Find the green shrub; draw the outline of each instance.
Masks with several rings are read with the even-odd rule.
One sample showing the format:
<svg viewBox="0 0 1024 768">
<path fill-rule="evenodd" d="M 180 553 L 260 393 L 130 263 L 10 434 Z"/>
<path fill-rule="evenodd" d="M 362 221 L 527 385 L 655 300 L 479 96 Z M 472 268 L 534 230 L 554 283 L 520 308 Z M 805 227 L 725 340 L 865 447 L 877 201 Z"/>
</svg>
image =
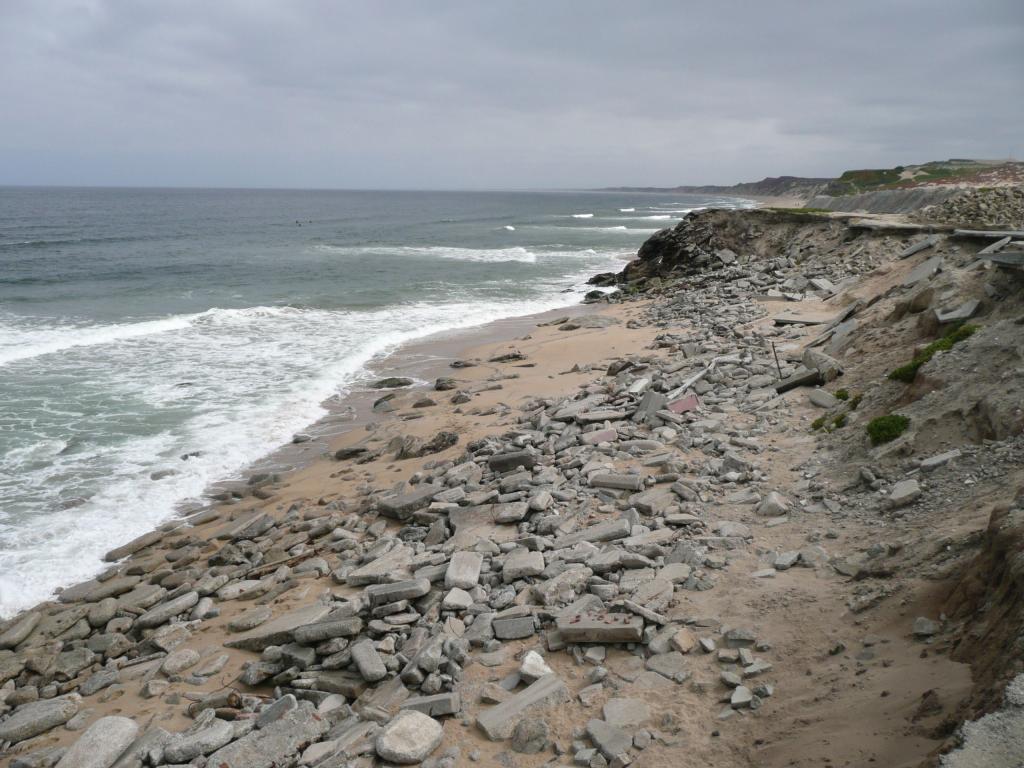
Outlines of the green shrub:
<svg viewBox="0 0 1024 768">
<path fill-rule="evenodd" d="M 911 362 L 895 369 L 888 374 L 889 379 L 909 383 L 913 382 L 920 367 L 932 359 L 937 352 L 950 350 L 955 344 L 968 338 L 979 329 L 976 325 L 965 324 L 956 326 L 951 329 L 941 338 L 926 346 L 922 352 L 913 358 Z"/>
<path fill-rule="evenodd" d="M 812 429 L 815 430 L 821 429 L 825 425 L 827 418 L 826 416 L 820 416 L 813 421 L 811 425 Z"/>
<path fill-rule="evenodd" d="M 850 400 L 849 404 L 850 410 L 856 410 L 861 402 L 863 398 L 863 393 L 858 393 Z"/>
<path fill-rule="evenodd" d="M 844 412 L 834 417 L 832 423 L 834 429 L 838 429 L 844 427 L 847 422 L 847 416 Z"/>
<path fill-rule="evenodd" d="M 891 414 L 874 418 L 866 425 L 866 430 L 873 446 L 890 442 L 900 436 L 909 426 L 910 421 L 907 417 L 897 414 Z"/>
<path fill-rule="evenodd" d="M 838 400 L 845 401 L 849 399 L 850 395 L 847 389 L 843 388 L 836 391 L 834 395 Z"/>
</svg>

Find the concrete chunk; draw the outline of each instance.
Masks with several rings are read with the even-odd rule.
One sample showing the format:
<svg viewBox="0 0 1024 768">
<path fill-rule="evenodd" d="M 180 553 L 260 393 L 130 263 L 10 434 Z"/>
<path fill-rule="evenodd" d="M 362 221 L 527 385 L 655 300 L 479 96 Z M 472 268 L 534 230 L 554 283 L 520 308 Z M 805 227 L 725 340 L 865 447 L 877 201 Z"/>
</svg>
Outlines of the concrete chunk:
<svg viewBox="0 0 1024 768">
<path fill-rule="evenodd" d="M 406 519 L 414 512 L 428 505 L 435 494 L 445 489 L 444 488 L 428 484 L 423 484 L 406 493 L 379 499 L 377 503 L 381 514 L 387 517 L 402 520 Z"/>
<path fill-rule="evenodd" d="M 387 676 L 388 671 L 382 658 L 369 640 L 365 640 L 351 646 L 351 656 L 361 676 L 368 682 L 376 682 L 383 679 Z"/>
<path fill-rule="evenodd" d="M 561 679 L 553 674 L 538 679 L 529 686 L 506 701 L 491 708 L 477 717 L 477 725 L 490 740 L 495 741 L 510 738 L 518 721 L 525 715 L 530 712 L 563 703 L 569 700 L 569 691 Z"/>
<path fill-rule="evenodd" d="M 497 454 L 488 458 L 488 467 L 494 472 L 498 474 L 502 474 L 516 469 L 521 466 L 528 470 L 532 469 L 536 463 L 536 456 L 532 453 L 528 451 L 518 451 L 509 453 Z"/>
<path fill-rule="evenodd" d="M 23 616 L 0 636 L 0 649 L 13 649 L 25 640 L 31 633 L 39 623 L 42 617 L 41 613 L 34 611 Z"/>
<path fill-rule="evenodd" d="M 616 519 L 603 522 L 555 539 L 553 545 L 555 549 L 560 549 L 573 546 L 581 542 L 602 542 L 625 538 L 631 534 L 631 526 L 628 520 L 622 519 Z"/>
<path fill-rule="evenodd" d="M 394 582 L 406 579 L 411 575 L 409 570 L 413 555 L 412 549 L 404 545 L 400 545 L 370 562 L 363 565 L 349 573 L 346 578 L 346 583 L 351 586 L 364 586 L 370 584 L 377 584 Z"/>
<path fill-rule="evenodd" d="M 537 576 L 544 572 L 545 564 L 544 555 L 539 551 L 534 551 L 519 549 L 510 553 L 505 557 L 502 568 L 502 578 L 505 584 L 527 577 Z"/>
<path fill-rule="evenodd" d="M 199 600 L 198 592 L 192 591 L 166 602 L 159 604 L 135 620 L 135 627 L 148 628 L 160 626 L 179 614 L 191 609 Z"/>
<path fill-rule="evenodd" d="M 154 530 L 146 533 L 121 546 L 111 550 L 104 555 L 104 561 L 109 562 L 114 562 L 137 552 L 161 540 L 165 534 L 164 531 Z"/>
<path fill-rule="evenodd" d="M 574 616 L 559 617 L 555 624 L 563 640 L 568 643 L 621 643 L 640 642 L 643 635 L 644 622 L 641 617 L 623 613 L 597 613 L 590 612 Z"/>
<path fill-rule="evenodd" d="M 110 768 L 125 750 L 132 745 L 138 735 L 139 727 L 134 721 L 125 717 L 109 716 L 100 718 L 87 728 L 56 765 L 56 768 Z"/>
<path fill-rule="evenodd" d="M 402 600 L 411 600 L 424 596 L 430 591 L 431 583 L 427 578 L 418 578 L 390 583 L 370 585 L 364 590 L 364 594 L 372 607 L 383 605 Z"/>
<path fill-rule="evenodd" d="M 889 506 L 894 509 L 905 506 L 913 502 L 923 493 L 916 479 L 907 479 L 894 484 L 888 500 Z"/>
<path fill-rule="evenodd" d="M 410 697 L 402 705 L 402 709 L 412 709 L 433 717 L 437 717 L 456 714 L 462 709 L 461 698 L 459 692 L 451 692 L 427 696 Z"/>
<path fill-rule="evenodd" d="M 402 765 L 417 764 L 426 759 L 440 744 L 443 737 L 443 727 L 432 718 L 416 710 L 408 709 L 402 711 L 389 723 L 383 729 L 375 741 L 375 748 L 378 756 L 384 761 Z"/>
<path fill-rule="evenodd" d="M 219 749 L 209 756 L 207 764 L 219 768 L 275 768 L 279 766 L 293 764 L 292 758 L 309 743 L 319 740 L 330 727 L 329 721 L 318 714 L 311 702 L 302 701 L 296 709 L 262 729 L 252 731 L 241 738 Z"/>
<path fill-rule="evenodd" d="M 644 478 L 640 475 L 636 475 L 613 473 L 599 473 L 590 477 L 589 484 L 591 487 L 602 488 L 608 488 L 620 490 L 640 491 L 645 487 Z"/>
<path fill-rule="evenodd" d="M 297 609 L 261 625 L 247 634 L 225 642 L 225 646 L 259 652 L 272 645 L 282 645 L 292 641 L 297 630 L 319 621 L 328 615 L 330 611 L 328 606 L 319 603 Z"/>
<path fill-rule="evenodd" d="M 76 696 L 40 700 L 22 705 L 6 720 L 0 723 L 0 742 L 19 742 L 45 732 L 68 721 L 78 712 L 80 699 Z"/>
</svg>

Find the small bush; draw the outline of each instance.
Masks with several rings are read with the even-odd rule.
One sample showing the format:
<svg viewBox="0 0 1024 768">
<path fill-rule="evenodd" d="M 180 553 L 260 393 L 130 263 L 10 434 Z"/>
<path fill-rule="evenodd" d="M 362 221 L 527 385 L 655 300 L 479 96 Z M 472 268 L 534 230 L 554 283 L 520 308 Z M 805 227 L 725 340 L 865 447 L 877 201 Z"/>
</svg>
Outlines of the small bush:
<svg viewBox="0 0 1024 768">
<path fill-rule="evenodd" d="M 859 393 L 850 400 L 849 404 L 850 410 L 856 410 L 861 402 L 863 398 L 863 393 Z"/>
<path fill-rule="evenodd" d="M 897 414 L 891 414 L 874 418 L 866 425 L 866 430 L 873 446 L 890 442 L 900 436 L 909 426 L 910 421 L 907 417 Z"/>
<path fill-rule="evenodd" d="M 844 388 L 836 391 L 833 396 L 842 401 L 847 401 L 850 397 L 849 391 Z"/>
<path fill-rule="evenodd" d="M 832 422 L 834 429 L 838 429 L 844 427 L 847 422 L 847 415 L 844 413 L 836 415 Z"/>
<path fill-rule="evenodd" d="M 825 425 L 827 418 L 826 416 L 822 416 L 817 418 L 812 422 L 811 426 L 813 430 L 819 430 Z"/>
<path fill-rule="evenodd" d="M 956 326 L 949 331 L 941 338 L 926 346 L 922 352 L 913 358 L 911 362 L 895 369 L 888 374 L 889 379 L 909 383 L 913 382 L 920 367 L 932 359 L 937 352 L 950 350 L 955 344 L 968 338 L 979 329 L 976 325 L 965 324 Z"/>
</svg>

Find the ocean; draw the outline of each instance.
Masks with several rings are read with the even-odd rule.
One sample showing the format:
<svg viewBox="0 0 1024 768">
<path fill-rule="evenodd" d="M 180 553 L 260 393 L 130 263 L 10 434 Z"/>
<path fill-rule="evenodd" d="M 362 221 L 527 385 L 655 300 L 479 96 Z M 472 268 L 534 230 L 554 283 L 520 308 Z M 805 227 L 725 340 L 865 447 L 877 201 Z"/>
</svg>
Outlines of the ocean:
<svg viewBox="0 0 1024 768">
<path fill-rule="evenodd" d="M 55 588 L 95 576 L 105 552 L 165 521 L 216 481 L 231 478 L 325 414 L 324 401 L 361 386 L 387 353 L 414 339 L 578 303 L 592 274 L 621 268 L 647 236 L 698 207 L 747 207 L 746 201 L 686 195 L 567 192 L 421 192 L 144 189 L 0 188 L 0 617 L 50 597 Z"/>
</svg>

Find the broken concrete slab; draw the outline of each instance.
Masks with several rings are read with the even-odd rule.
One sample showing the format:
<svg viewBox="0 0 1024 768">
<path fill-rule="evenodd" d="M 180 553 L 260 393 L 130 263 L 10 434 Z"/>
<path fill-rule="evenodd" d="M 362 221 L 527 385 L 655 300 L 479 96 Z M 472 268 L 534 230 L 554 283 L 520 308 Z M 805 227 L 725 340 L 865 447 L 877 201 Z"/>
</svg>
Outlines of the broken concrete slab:
<svg viewBox="0 0 1024 768">
<path fill-rule="evenodd" d="M 526 688 L 505 701 L 478 715 L 476 723 L 491 741 L 503 740 L 510 738 L 518 721 L 528 713 L 566 702 L 570 697 L 568 689 L 563 681 L 556 675 L 552 674 L 538 679 Z"/>
<path fill-rule="evenodd" d="M 242 636 L 225 642 L 225 646 L 259 652 L 272 645 L 282 645 L 292 641 L 295 630 L 307 625 L 314 624 L 330 614 L 330 607 L 319 602 L 287 613 L 262 625 Z"/>
</svg>

